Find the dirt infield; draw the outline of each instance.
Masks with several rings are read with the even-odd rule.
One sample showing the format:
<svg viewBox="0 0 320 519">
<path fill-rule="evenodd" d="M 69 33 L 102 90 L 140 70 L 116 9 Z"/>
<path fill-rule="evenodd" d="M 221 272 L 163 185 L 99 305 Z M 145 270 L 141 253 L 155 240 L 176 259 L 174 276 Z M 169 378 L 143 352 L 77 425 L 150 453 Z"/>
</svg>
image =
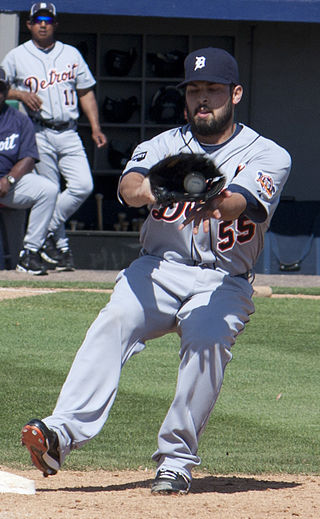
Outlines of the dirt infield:
<svg viewBox="0 0 320 519">
<path fill-rule="evenodd" d="M 10 299 L 40 295 L 66 291 L 78 291 L 111 293 L 112 289 L 100 289 L 78 288 L 46 288 L 39 286 L 39 288 L 15 287 L 0 287 L 0 300 Z M 293 298 L 316 299 L 320 299 L 320 295 L 291 294 L 273 294 L 271 286 L 265 285 L 259 285 L 254 287 L 254 296 L 257 297 L 284 298 Z"/>
<path fill-rule="evenodd" d="M 214 476 L 199 472 L 195 475 L 191 491 L 187 496 L 153 496 L 149 490 L 155 473 L 149 471 L 108 472 L 104 471 L 82 472 L 60 471 L 55 477 L 43 478 L 40 472 L 36 470 L 14 472 L 35 481 L 36 495 L 2 494 L 0 500 L 0 519 L 76 519 L 185 519 L 189 517 L 208 519 L 319 519 L 320 501 L 320 476 L 277 475 L 247 476 L 243 475 L 225 476 Z M 0 470 L 8 470 L 1 466 Z"/>
<path fill-rule="evenodd" d="M 110 289 L 90 289 L 86 288 L 82 289 L 76 288 L 78 289 L 66 288 L 68 289 L 62 288 L 55 288 L 53 289 L 40 287 L 38 288 L 16 287 L 12 288 L 0 288 L 0 300 L 11 299 L 47 294 L 51 294 L 59 292 L 82 291 L 89 292 L 110 293 L 113 291 Z"/>
<path fill-rule="evenodd" d="M 47 276 L 34 276 L 27 274 L 19 273 L 14 270 L 0 270 L 0 285 L 2 280 L 7 281 L 36 281 L 39 285 L 48 281 L 59 282 L 71 281 L 90 282 L 114 282 L 119 271 L 89 270 L 77 270 L 73 272 L 59 272 L 51 271 Z M 260 274 L 255 275 L 255 286 L 275 286 L 298 287 L 320 287 L 320 275 L 304 275 L 293 273 L 279 274 L 272 275 Z"/>
</svg>

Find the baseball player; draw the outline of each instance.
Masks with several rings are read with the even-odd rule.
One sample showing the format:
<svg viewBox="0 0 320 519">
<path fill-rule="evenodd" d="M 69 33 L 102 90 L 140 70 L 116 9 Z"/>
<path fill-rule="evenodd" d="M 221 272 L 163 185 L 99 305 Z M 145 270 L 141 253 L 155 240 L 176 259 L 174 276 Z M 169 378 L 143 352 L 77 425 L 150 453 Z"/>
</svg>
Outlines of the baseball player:
<svg viewBox="0 0 320 519">
<path fill-rule="evenodd" d="M 58 190 L 54 184 L 45 178 L 38 175 L 33 170 L 35 164 L 39 159 L 33 126 L 29 118 L 24 114 L 12 107 L 8 106 L 5 102 L 9 89 L 9 84 L 4 69 L 0 66 L 0 204 L 11 208 L 22 209 L 30 209 L 27 229 L 24 238 L 24 248 L 20 253 L 16 271 L 38 275 L 47 274 L 39 252 L 46 238 L 48 226 L 54 211 Z"/>
<path fill-rule="evenodd" d="M 49 226 L 47 239 L 41 251 L 42 258 L 58 270 L 74 270 L 74 264 L 65 231 L 65 223 L 93 191 L 93 183 L 90 168 L 83 145 L 77 131 L 77 120 L 79 116 L 78 97 L 82 109 L 91 124 L 92 137 L 98 148 L 105 146 L 107 141 L 100 128 L 97 105 L 93 89 L 95 81 L 87 65 L 76 48 L 55 40 L 54 34 L 57 27 L 56 9 L 53 3 L 40 2 L 32 5 L 27 26 L 31 34 L 31 39 L 8 53 L 2 63 L 12 84 L 8 98 L 22 101 L 34 124 L 40 160 L 36 167 L 38 173 L 46 177 L 60 188 L 60 174 L 63 178 L 67 187 L 59 194 L 53 216 Z"/>
<path fill-rule="evenodd" d="M 141 256 L 119 274 L 111 299 L 90 327 L 63 386 L 53 414 L 42 420 L 33 419 L 22 428 L 22 442 L 30 451 L 33 463 L 46 475 L 55 474 L 71 450 L 81 447 L 98 433 L 105 423 L 116 395 L 122 366 L 134 354 L 144 349 L 146 341 L 175 331 L 181 338 L 179 369 L 175 397 L 158 433 L 158 447 L 152 458 L 157 464 L 156 476 L 151 489 L 153 493 L 188 493 L 191 484 L 193 468 L 199 465 L 198 443 L 220 392 L 226 366 L 232 357 L 231 349 L 253 312 L 251 273 L 255 262 L 263 247 L 263 236 L 269 225 L 291 166 L 290 156 L 283 148 L 244 125 L 234 122 L 234 108 L 241 100 L 243 89 L 239 81 L 237 61 L 225 50 L 209 47 L 192 52 L 185 60 L 185 79 L 180 86 L 185 87 L 188 124 L 165 132 L 138 146 L 126 166 L 119 183 L 119 195 L 126 204 L 136 207 L 149 206 L 150 211 L 141 231 Z M 165 208 L 158 205 L 151 191 L 148 171 L 163 158 L 180 152 L 206 154 L 227 178 L 226 189 L 217 197 L 199 205 L 184 201 Z"/>
</svg>

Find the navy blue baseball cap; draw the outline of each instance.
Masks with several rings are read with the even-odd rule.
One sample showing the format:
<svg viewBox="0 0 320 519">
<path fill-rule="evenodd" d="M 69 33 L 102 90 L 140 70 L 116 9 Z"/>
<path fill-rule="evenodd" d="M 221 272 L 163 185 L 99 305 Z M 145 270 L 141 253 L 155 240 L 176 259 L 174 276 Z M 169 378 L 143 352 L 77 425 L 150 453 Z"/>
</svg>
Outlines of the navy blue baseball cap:
<svg viewBox="0 0 320 519">
<path fill-rule="evenodd" d="M 239 74 L 237 61 L 235 59 L 232 55 L 223 49 L 219 48 L 208 47 L 191 52 L 186 58 L 184 62 L 185 74 L 185 80 L 178 85 L 178 87 L 184 86 L 191 82 L 198 81 L 205 81 L 214 83 L 229 84 L 239 84 Z"/>
<path fill-rule="evenodd" d="M 37 2 L 39 3 L 34 3 L 31 7 L 30 14 L 30 18 L 31 18 L 41 11 L 46 11 L 49 13 L 54 17 L 56 17 L 56 8 L 54 4 L 49 2 Z"/>
</svg>

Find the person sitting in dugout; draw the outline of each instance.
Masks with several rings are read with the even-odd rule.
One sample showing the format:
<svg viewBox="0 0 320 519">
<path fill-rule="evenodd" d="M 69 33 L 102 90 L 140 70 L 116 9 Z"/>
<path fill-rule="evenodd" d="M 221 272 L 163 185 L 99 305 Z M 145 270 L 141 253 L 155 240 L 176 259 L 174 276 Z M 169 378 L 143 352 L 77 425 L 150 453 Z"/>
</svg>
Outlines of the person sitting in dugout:
<svg viewBox="0 0 320 519">
<path fill-rule="evenodd" d="M 15 209 L 30 209 L 27 227 L 23 242 L 23 248 L 20 253 L 16 271 L 36 275 L 45 275 L 47 271 L 39 252 L 46 240 L 48 229 L 54 210 L 59 189 L 51 182 L 45 178 L 38 175 L 33 169 L 39 158 L 33 125 L 29 117 L 7 104 L 6 99 L 10 86 L 4 69 L 0 66 L 0 204 Z"/>
</svg>

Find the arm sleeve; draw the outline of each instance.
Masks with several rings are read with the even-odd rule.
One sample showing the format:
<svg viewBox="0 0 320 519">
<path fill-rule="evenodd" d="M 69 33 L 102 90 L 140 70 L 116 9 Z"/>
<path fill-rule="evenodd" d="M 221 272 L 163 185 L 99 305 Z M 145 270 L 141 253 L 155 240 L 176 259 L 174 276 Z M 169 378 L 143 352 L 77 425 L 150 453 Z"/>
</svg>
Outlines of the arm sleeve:
<svg viewBox="0 0 320 519">
<path fill-rule="evenodd" d="M 145 176 L 147 175 L 151 167 L 164 157 L 161 154 L 161 146 L 155 146 L 155 142 L 157 142 L 157 138 L 153 138 L 138 145 L 133 152 L 131 158 L 127 163 L 118 183 L 118 188 L 117 192 L 118 200 L 124 205 L 126 205 L 120 194 L 120 185 L 123 178 L 128 174 L 132 172 L 140 173 Z"/>
<path fill-rule="evenodd" d="M 245 188 L 239 185 L 232 184 L 228 186 L 228 190 L 234 193 L 238 193 L 242 194 L 245 198 L 247 202 L 247 206 L 244 212 L 253 222 L 257 223 L 261 223 L 265 221 L 267 217 L 266 211 L 262 204 L 260 204 L 259 200 L 251 193 Z"/>
<path fill-rule="evenodd" d="M 231 190 L 236 190 L 245 196 L 248 206 L 244 213 L 256 223 L 260 223 L 271 218 L 278 204 L 282 190 L 290 172 L 291 166 L 291 158 L 287 151 L 270 141 L 266 141 L 257 151 L 255 151 L 240 171 L 233 179 L 230 185 Z"/>
</svg>

